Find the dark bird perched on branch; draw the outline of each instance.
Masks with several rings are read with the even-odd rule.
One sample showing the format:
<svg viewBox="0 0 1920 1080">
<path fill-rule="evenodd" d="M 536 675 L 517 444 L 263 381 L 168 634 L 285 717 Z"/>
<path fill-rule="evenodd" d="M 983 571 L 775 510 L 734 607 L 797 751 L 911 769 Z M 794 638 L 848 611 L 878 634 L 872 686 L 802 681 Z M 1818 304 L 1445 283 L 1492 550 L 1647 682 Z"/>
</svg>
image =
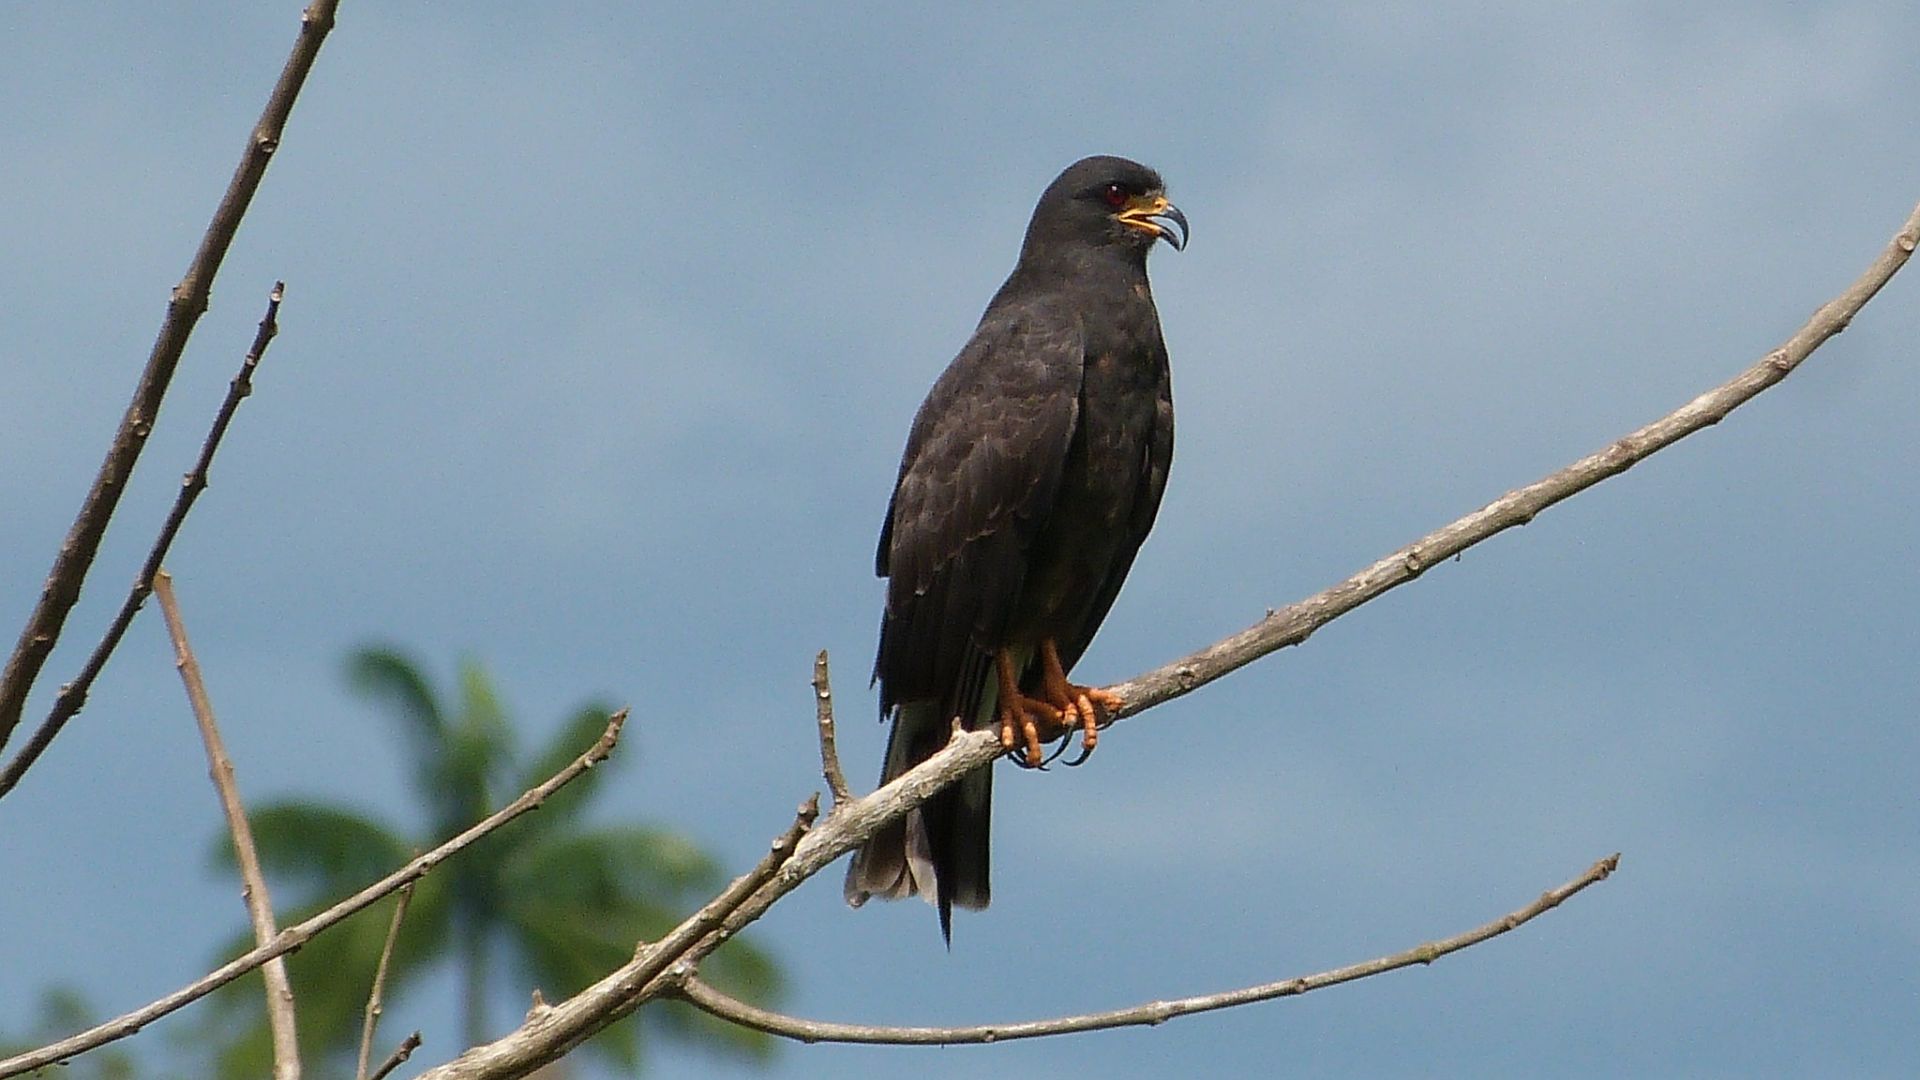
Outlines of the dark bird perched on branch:
<svg viewBox="0 0 1920 1080">
<path fill-rule="evenodd" d="M 1077 161 L 1047 187 L 1034 210 L 1016 266 L 987 308 L 971 339 L 936 382 L 915 417 L 879 541 L 875 570 L 889 580 L 875 668 L 882 718 L 894 717 L 881 783 L 885 784 L 945 747 L 953 728 L 997 724 L 1002 743 L 1029 767 L 1042 765 L 1042 743 L 1082 733 L 1082 757 L 1095 746 L 1099 724 L 1122 703 L 1110 694 L 1066 680 L 1112 604 L 1159 507 L 1171 458 L 1173 429 L 1168 360 L 1144 265 L 1156 239 L 1183 249 L 1188 225 L 1153 170 L 1123 158 L 1100 156 Z M 938 904 L 943 936 L 950 940 L 952 907 L 987 906 L 991 769 L 982 768 L 871 838 L 855 856 L 844 887 L 848 902 L 921 895 Z"/>
</svg>

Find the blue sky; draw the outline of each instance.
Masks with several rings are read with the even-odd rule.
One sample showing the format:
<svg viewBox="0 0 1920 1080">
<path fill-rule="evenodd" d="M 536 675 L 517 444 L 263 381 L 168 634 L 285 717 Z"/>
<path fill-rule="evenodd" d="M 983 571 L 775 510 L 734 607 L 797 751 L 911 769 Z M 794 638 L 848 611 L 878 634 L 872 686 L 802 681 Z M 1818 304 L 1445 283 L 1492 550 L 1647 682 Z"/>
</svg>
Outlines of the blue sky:
<svg viewBox="0 0 1920 1080">
<path fill-rule="evenodd" d="M 816 648 L 834 653 L 849 770 L 870 781 L 884 739 L 863 684 L 879 607 L 871 547 L 911 412 L 1010 266 L 1033 198 L 1061 166 L 1088 152 L 1126 153 L 1157 166 L 1194 225 L 1188 251 L 1154 256 L 1155 289 L 1173 358 L 1180 443 L 1161 521 L 1080 674 L 1111 683 L 1199 647 L 1677 406 L 1770 349 L 1863 268 L 1919 199 L 1920 15 L 1909 4 L 1194 8 L 1063 5 L 832 12 L 347 4 L 222 275 L 90 586 L 28 712 L 40 715 L 117 604 L 279 277 L 289 288 L 281 332 L 170 563 L 248 797 L 325 796 L 410 815 L 394 732 L 341 683 L 344 652 L 371 639 L 404 643 L 447 677 L 460 654 L 491 664 L 533 743 L 586 697 L 631 702 L 630 771 L 600 807 L 609 819 L 669 822 L 744 867 L 818 783 L 806 678 Z M 958 921 L 951 955 L 922 904 L 842 906 L 837 873 L 812 882 L 756 928 L 793 978 L 792 1012 L 855 1022 L 966 1023 L 1077 1012 L 1285 977 L 1368 958 L 1479 924 L 1620 849 L 1618 876 L 1527 929 L 1424 970 L 1162 1027 L 975 1049 L 784 1048 L 770 1077 L 1231 1075 L 1884 1076 L 1920 1058 L 1920 678 L 1911 613 L 1920 603 L 1918 286 L 1900 279 L 1793 379 L 1724 423 L 1232 678 L 1114 729 L 1086 769 L 1000 777 L 993 909 Z M 296 3 L 173 11 L 15 5 L 0 16 L 0 286 L 11 300 L 0 326 L 0 618 L 15 633 L 100 457 L 161 316 L 294 34 Z M 0 812 L 0 1016 L 17 1019 L 56 976 L 116 1013 L 190 980 L 242 918 L 235 887 L 205 871 L 218 814 L 156 612 L 145 613 L 73 726 Z M 453 1050 L 455 998 L 444 983 L 394 1013 L 391 1030 L 424 1027 L 429 1061 Z M 747 1075 L 674 1050 L 654 1076 Z M 501 986 L 498 1015 L 516 1015 L 526 988 Z"/>
</svg>

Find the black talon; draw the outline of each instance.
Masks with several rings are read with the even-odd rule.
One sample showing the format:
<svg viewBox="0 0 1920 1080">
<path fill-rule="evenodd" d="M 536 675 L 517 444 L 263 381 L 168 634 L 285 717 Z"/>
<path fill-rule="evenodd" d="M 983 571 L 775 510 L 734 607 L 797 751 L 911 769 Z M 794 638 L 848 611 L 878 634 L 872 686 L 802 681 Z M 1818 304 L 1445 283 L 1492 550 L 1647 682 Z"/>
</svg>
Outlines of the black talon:
<svg viewBox="0 0 1920 1080">
<path fill-rule="evenodd" d="M 1070 731 L 1063 735 L 1051 754 L 1046 757 L 1041 764 L 1042 768 L 1062 756 L 1070 744 L 1072 732 Z"/>
<path fill-rule="evenodd" d="M 1074 759 L 1064 763 L 1065 767 L 1078 767 L 1090 757 L 1093 748 L 1084 743 L 1083 740 L 1081 753 Z"/>
<path fill-rule="evenodd" d="M 1026 746 L 1017 746 L 1003 750 L 1003 756 L 1011 756 L 1019 768 L 1033 770 L 1047 771 L 1046 766 L 1053 758 L 1048 758 L 1038 763 L 1030 763 L 1026 757 Z"/>
</svg>

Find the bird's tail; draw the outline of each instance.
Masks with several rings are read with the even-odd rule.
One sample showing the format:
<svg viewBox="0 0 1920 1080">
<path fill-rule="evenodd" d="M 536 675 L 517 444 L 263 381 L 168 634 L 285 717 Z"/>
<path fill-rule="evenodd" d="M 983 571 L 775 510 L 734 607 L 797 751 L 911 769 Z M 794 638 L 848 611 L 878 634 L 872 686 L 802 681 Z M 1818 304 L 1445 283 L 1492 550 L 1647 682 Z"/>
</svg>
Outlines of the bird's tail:
<svg viewBox="0 0 1920 1080">
<path fill-rule="evenodd" d="M 978 769 L 872 836 L 856 853 L 845 880 L 844 895 L 850 905 L 859 906 L 871 896 L 889 900 L 919 895 L 938 905 L 943 936 L 950 942 L 952 907 L 985 908 L 990 900 L 989 853 L 992 768 Z M 898 705 L 880 783 L 884 785 L 945 747 L 953 727 L 938 702 L 911 702 Z"/>
</svg>

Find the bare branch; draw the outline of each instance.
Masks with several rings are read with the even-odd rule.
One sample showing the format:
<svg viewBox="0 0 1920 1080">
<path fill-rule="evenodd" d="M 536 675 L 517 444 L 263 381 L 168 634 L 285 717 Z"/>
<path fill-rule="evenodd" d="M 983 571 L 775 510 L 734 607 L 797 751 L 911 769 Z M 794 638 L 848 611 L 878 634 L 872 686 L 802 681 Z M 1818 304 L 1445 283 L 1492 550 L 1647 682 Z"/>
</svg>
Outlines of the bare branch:
<svg viewBox="0 0 1920 1080">
<path fill-rule="evenodd" d="M 337 0 L 315 0 L 303 11 L 301 31 L 185 276 L 173 290 L 155 344 L 101 468 L 57 556 L 42 594 L 0 676 L 0 746 L 4 746 L 19 723 L 28 693 L 57 640 L 69 611 L 77 600 L 108 523 L 150 433 L 166 390 L 197 319 L 206 310 L 213 280 L 281 138 L 294 103 L 335 20 Z M 143 585 L 157 567 L 157 561 L 138 578 Z M 85 693 L 83 687 L 70 709 L 76 713 Z M 0 795 L 12 785 L 0 782 Z"/>
<path fill-rule="evenodd" d="M 218 411 L 193 468 L 189 472 L 126 600 L 74 681 L 62 687 L 49 714 L 18 754 L 0 772 L 0 798 L 12 789 L 73 715 L 82 709 L 91 686 L 151 591 L 151 584 L 195 499 L 206 486 L 211 461 L 242 399 L 250 395 L 252 375 L 277 331 L 277 313 L 283 296 L 284 283 L 276 282 L 253 342 Z M 11 726 L 5 713 L 0 710 L 0 744 Z M 73 595 L 78 596 L 79 580 L 76 576 Z M 86 568 L 83 564 L 77 572 L 83 576 Z"/>
<path fill-rule="evenodd" d="M 243 885 L 242 892 L 257 944 L 264 946 L 273 940 L 277 932 L 270 898 L 247 817 L 237 789 L 235 771 L 220 734 L 199 665 L 191 647 L 174 592 L 171 575 L 162 568 L 152 580 L 176 656 L 176 663 L 202 738 L 209 765 L 209 775 L 216 788 L 231 834 Z M 274 957 L 262 966 L 268 1020 L 273 1043 L 275 1080 L 299 1080 L 301 1073 L 293 996 L 283 957 Z"/>
<path fill-rule="evenodd" d="M 1541 511 L 1624 470 L 1686 436 L 1719 422 L 1735 409 L 1782 380 L 1827 340 L 1840 332 L 1906 262 L 1920 240 L 1920 206 L 1916 208 L 1874 263 L 1840 295 L 1823 306 L 1789 339 L 1728 382 L 1697 397 L 1670 414 L 1619 439 L 1606 448 L 1513 492 L 1393 553 L 1333 587 L 1267 615 L 1252 627 L 1174 662 L 1106 689 L 1126 700 L 1118 716 L 1128 716 L 1189 692 L 1278 649 L 1301 643 L 1326 623 L 1410 580 L 1435 565 L 1511 527 L 1527 524 Z"/>
<path fill-rule="evenodd" d="M 830 681 L 828 652 L 823 649 L 816 655 L 812 684 L 816 698 L 816 711 L 823 776 L 831 794 L 835 808 L 849 801 L 852 795 L 837 753 L 832 695 Z"/>
<path fill-rule="evenodd" d="M 0 1080 L 58 1062 L 132 1034 L 153 1021 L 179 1009 L 273 959 L 301 947 L 316 934 L 373 905 L 381 899 L 420 879 L 446 860 L 508 822 L 541 805 L 549 796 L 610 755 L 629 713 L 624 708 L 614 714 L 596 743 L 554 776 L 526 792 L 512 802 L 384 878 L 305 921 L 280 931 L 269 944 L 252 949 L 198 980 L 147 1005 L 61 1041 L 0 1061 Z"/>
<path fill-rule="evenodd" d="M 367 1080 L 383 1080 L 409 1059 L 413 1051 L 422 1044 L 422 1037 L 420 1032 L 416 1030 L 405 1039 L 388 1058 Z"/>
<path fill-rule="evenodd" d="M 987 1043 L 1138 1025 L 1157 1025 L 1173 1018 L 1296 995 L 1432 961 L 1508 932 L 1540 916 L 1586 888 L 1606 879 L 1618 866 L 1619 853 L 1594 863 L 1583 875 L 1541 895 L 1534 903 L 1465 933 L 1358 964 L 1306 976 L 1214 994 L 1147 1003 L 1131 1008 L 1038 1021 L 962 1027 L 888 1027 L 813 1021 L 772 1012 L 735 999 L 695 977 L 688 977 L 677 992 L 687 1001 L 721 1019 L 773 1035 L 810 1043 L 825 1042 L 904 1045 Z"/>
<path fill-rule="evenodd" d="M 384 986 L 391 957 L 413 893 L 413 884 L 408 884 L 400 890 L 384 943 L 378 961 L 364 1016 L 361 1042 L 359 1047 L 356 1069 L 356 1080 L 369 1080 L 369 1064 L 372 1042 L 383 1005 Z M 399 1060 L 403 1062 L 413 1047 L 403 1043 L 404 1053 L 400 1053 Z M 415 1032 L 412 1037 L 414 1046 L 418 1045 L 419 1033 Z M 382 1076 L 394 1066 L 383 1068 Z"/>
</svg>

